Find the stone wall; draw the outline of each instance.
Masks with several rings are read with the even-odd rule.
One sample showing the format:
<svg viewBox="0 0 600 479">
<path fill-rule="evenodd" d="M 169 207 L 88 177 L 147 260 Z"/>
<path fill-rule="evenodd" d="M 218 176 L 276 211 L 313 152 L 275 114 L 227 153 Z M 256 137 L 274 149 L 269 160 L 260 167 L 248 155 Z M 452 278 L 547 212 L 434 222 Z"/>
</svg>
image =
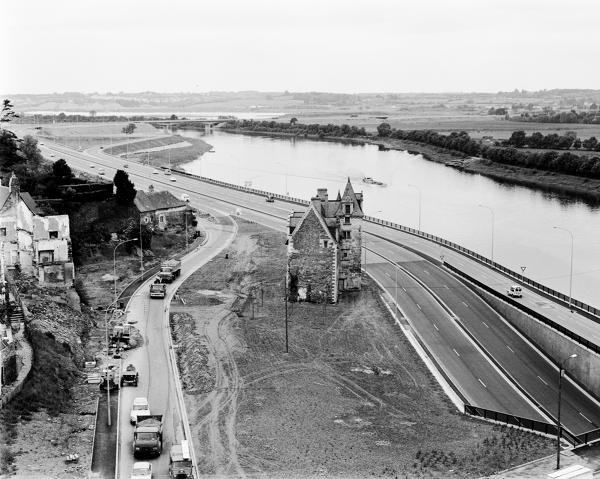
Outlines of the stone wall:
<svg viewBox="0 0 600 479">
<path fill-rule="evenodd" d="M 340 259 L 339 278 L 344 281 L 339 290 L 347 290 L 360 289 L 362 273 L 361 271 L 362 263 L 361 245 L 362 241 L 362 220 L 358 218 L 351 218 L 351 225 L 345 225 L 343 218 L 341 228 L 342 232 L 346 230 L 350 232 L 350 239 L 340 239 Z M 347 252 L 347 256 L 343 255 Z"/>
<path fill-rule="evenodd" d="M 312 210 L 304 220 L 299 230 L 295 232 L 288 245 L 288 264 L 289 280 L 293 283 L 295 277 L 300 300 L 306 291 L 308 293 L 307 301 L 321 301 L 320 293 L 329 293 L 329 301 L 336 301 L 335 291 L 337 248 L 335 244 L 323 229 L 315 213 Z M 325 247 L 322 246 L 322 240 L 327 240 L 329 244 Z"/>
</svg>

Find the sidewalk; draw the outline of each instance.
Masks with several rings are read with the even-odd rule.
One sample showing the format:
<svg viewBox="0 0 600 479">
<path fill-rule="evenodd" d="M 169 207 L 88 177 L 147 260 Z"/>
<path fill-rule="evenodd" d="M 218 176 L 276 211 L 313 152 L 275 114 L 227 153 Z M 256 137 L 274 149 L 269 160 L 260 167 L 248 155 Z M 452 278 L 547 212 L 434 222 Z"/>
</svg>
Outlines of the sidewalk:
<svg viewBox="0 0 600 479">
<path fill-rule="evenodd" d="M 492 479 L 525 478 L 547 478 L 548 474 L 556 471 L 556 454 L 512 468 L 490 476 L 485 477 Z M 600 477 L 597 472 L 600 472 L 600 444 L 596 444 L 588 448 L 581 448 L 575 451 L 571 450 L 561 452 L 561 469 L 577 464 L 588 468 L 595 472 L 594 477 Z"/>
</svg>

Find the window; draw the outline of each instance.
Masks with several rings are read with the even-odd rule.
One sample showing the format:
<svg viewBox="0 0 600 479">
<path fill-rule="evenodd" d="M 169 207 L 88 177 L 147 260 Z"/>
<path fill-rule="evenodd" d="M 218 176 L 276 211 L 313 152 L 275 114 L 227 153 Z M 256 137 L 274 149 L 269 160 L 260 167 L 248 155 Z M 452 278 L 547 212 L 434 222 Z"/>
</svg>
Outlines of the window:
<svg viewBox="0 0 600 479">
<path fill-rule="evenodd" d="M 159 223 L 165 223 L 165 217 L 164 215 L 160 215 L 159 218 Z"/>
<path fill-rule="evenodd" d="M 50 263 L 54 261 L 54 251 L 50 250 L 46 250 L 44 251 L 40 251 L 39 254 L 39 262 L 42 263 Z"/>
<path fill-rule="evenodd" d="M 349 216 L 345 216 L 344 220 L 344 224 L 349 225 L 350 223 L 350 218 Z"/>
<path fill-rule="evenodd" d="M 326 239 L 321 239 L 320 242 L 321 247 L 326 248 L 329 246 L 329 241 Z"/>
<path fill-rule="evenodd" d="M 49 238 L 52 239 L 58 239 L 58 231 L 49 231 Z"/>
<path fill-rule="evenodd" d="M 351 234 L 350 230 L 342 230 L 342 239 L 351 239 Z"/>
<path fill-rule="evenodd" d="M 348 253 L 349 252 L 345 251 L 343 253 L 343 259 L 347 259 L 348 257 Z"/>
<path fill-rule="evenodd" d="M 345 207 L 345 213 L 346 215 L 350 215 L 352 211 L 351 210 L 352 205 L 348 204 L 346 204 Z"/>
<path fill-rule="evenodd" d="M 0 236 L 6 236 L 6 228 L 4 227 L 2 228 L 0 228 Z"/>
<path fill-rule="evenodd" d="M 150 218 L 149 216 L 145 216 L 144 219 L 144 223 L 146 224 L 150 223 Z"/>
</svg>

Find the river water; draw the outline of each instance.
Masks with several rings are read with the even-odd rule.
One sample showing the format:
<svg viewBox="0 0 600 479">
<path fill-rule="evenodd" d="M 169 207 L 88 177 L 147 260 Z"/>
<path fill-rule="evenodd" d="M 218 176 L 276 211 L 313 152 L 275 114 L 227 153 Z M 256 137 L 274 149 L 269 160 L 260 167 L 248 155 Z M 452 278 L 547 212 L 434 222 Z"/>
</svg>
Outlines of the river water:
<svg viewBox="0 0 600 479">
<path fill-rule="evenodd" d="M 572 232 L 574 240 L 572 296 L 596 307 L 600 306 L 600 206 L 524 187 L 503 184 L 479 175 L 464 173 L 424 159 L 420 156 L 398 151 L 380 151 L 374 145 L 356 146 L 328 142 L 236 135 L 217 131 L 208 136 L 194 130 L 177 130 L 183 136 L 200 137 L 212 145 L 215 151 L 183 166 L 188 172 L 216 179 L 307 199 L 316 194 L 317 187 L 327 187 L 331 198 L 342 191 L 349 176 L 355 190 L 364 192 L 364 209 L 366 214 L 416 228 L 419 224 L 419 204 L 421 205 L 420 224 L 422 230 L 458 243 L 488 257 L 492 257 L 492 224 L 493 228 L 493 259 L 518 273 L 525 266 L 525 275 L 564 293 L 569 294 L 571 239 L 568 232 L 553 227 L 565 228 Z M 385 182 L 385 187 L 366 184 L 361 179 L 366 176 Z"/>
</svg>

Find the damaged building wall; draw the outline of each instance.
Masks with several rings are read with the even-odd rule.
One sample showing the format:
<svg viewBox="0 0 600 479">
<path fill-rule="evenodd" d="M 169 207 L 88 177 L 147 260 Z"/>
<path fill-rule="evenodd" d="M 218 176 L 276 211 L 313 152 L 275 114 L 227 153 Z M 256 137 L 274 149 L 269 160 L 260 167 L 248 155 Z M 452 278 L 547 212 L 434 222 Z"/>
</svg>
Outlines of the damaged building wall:
<svg viewBox="0 0 600 479">
<path fill-rule="evenodd" d="M 323 294 L 328 294 L 328 301 L 337 301 L 336 282 L 337 246 L 329 233 L 323 227 L 315 212 L 311 210 L 303 220 L 302 224 L 289 240 L 288 247 L 288 270 L 290 287 L 297 291 L 298 299 L 313 301 L 320 301 Z"/>
</svg>

